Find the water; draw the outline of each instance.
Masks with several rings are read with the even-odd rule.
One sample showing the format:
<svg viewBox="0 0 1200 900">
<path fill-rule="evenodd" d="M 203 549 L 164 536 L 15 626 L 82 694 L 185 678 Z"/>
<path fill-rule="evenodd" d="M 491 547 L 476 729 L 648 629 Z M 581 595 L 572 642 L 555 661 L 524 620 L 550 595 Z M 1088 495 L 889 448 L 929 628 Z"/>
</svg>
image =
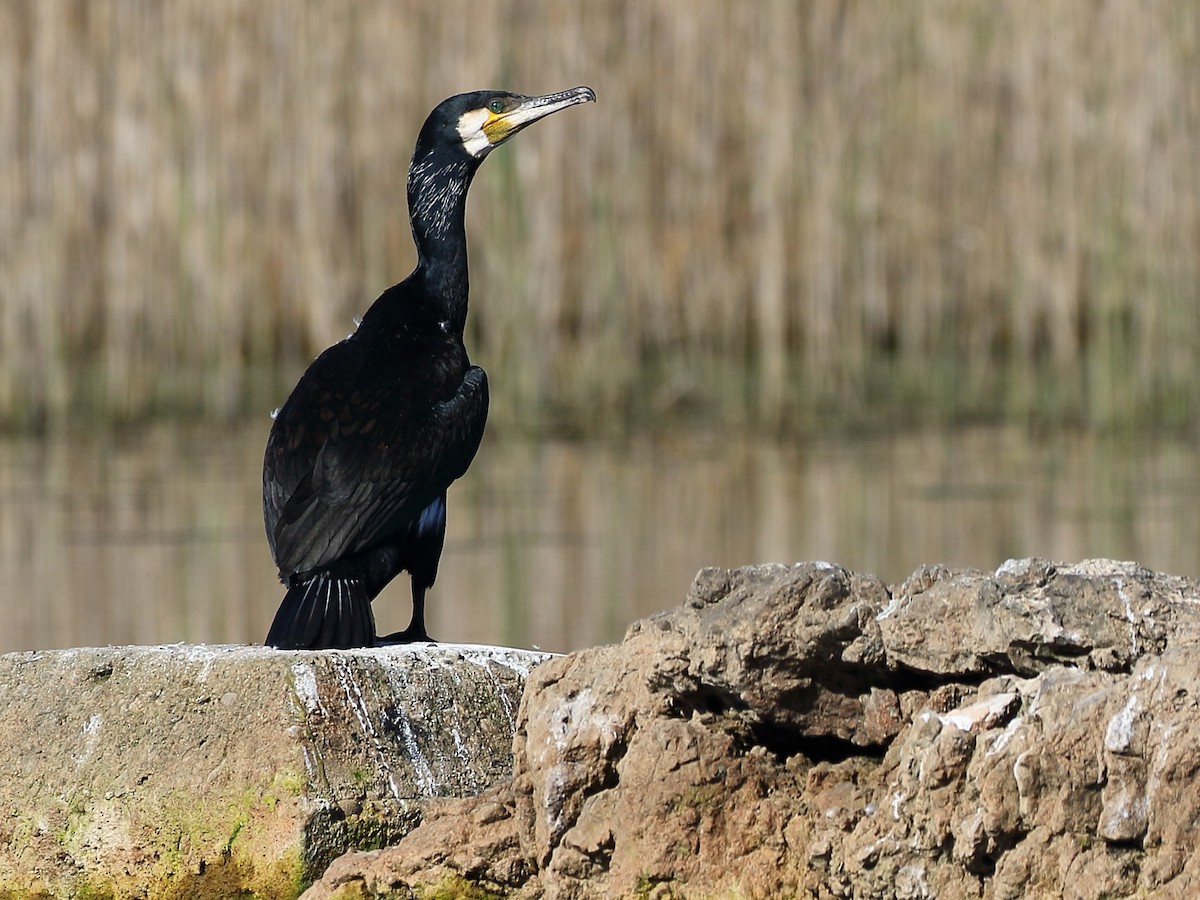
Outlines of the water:
<svg viewBox="0 0 1200 900">
<path fill-rule="evenodd" d="M 430 595 L 429 627 L 441 639 L 565 651 L 619 639 L 630 621 L 682 602 L 695 571 L 704 566 L 823 559 L 899 582 L 924 562 L 993 569 L 1007 558 L 1035 555 L 1070 561 L 1097 556 L 1130 559 L 1174 574 L 1200 576 L 1200 454 L 1192 442 L 1178 440 L 1112 441 L 1074 433 L 1036 442 L 1013 428 L 817 440 L 798 444 L 678 435 L 610 444 L 504 442 L 489 436 L 468 476 L 451 489 L 447 545 L 438 582 Z M 0 442 L 0 651 L 87 645 L 262 641 L 281 594 L 262 531 L 258 480 L 268 421 L 233 429 L 161 427 L 130 434 Z M 408 578 L 402 575 L 375 603 L 380 632 L 401 629 L 409 616 Z"/>
</svg>

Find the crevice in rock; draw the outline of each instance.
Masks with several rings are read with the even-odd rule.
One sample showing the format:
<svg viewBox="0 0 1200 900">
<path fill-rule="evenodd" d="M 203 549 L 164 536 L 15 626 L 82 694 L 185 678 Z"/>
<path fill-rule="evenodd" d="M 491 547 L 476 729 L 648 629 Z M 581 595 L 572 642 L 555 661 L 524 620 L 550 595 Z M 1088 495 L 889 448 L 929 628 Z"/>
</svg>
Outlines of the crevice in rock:
<svg viewBox="0 0 1200 900">
<path fill-rule="evenodd" d="M 699 683 L 691 690 L 681 691 L 671 699 L 671 712 L 681 718 L 688 718 L 695 714 L 702 716 L 721 716 L 731 713 L 746 713 L 749 709 L 748 704 L 736 693 L 720 686 L 706 683 Z"/>
<path fill-rule="evenodd" d="M 1013 675 L 1024 678 L 1035 677 L 1052 667 L 1079 668 L 1081 661 L 1086 660 L 1094 648 L 1073 644 L 1049 644 L 1025 641 L 1013 641 L 1007 651 L 981 655 L 981 659 L 991 670 L 990 675 Z M 1112 671 L 1128 671 L 1128 665 L 1122 669 L 1118 668 Z"/>
<path fill-rule="evenodd" d="M 781 762 L 800 756 L 814 763 L 823 762 L 837 764 L 853 758 L 863 758 L 877 761 L 883 758 L 887 750 L 887 744 L 860 745 L 832 735 L 807 735 L 791 729 L 768 723 L 760 723 L 749 726 L 755 744 L 768 750 Z"/>
<path fill-rule="evenodd" d="M 959 685 L 970 688 L 976 688 L 1000 674 L 1016 674 L 1010 665 L 1007 669 L 998 665 L 991 669 L 992 660 L 986 660 L 990 667 L 985 671 L 973 672 L 958 671 L 951 673 L 938 673 L 917 669 L 898 662 L 868 686 L 890 689 L 898 694 L 913 691 L 931 692 L 947 685 Z"/>
<path fill-rule="evenodd" d="M 1016 848 L 1027 835 L 1025 831 L 1001 832 L 991 836 L 991 846 L 986 848 L 981 847 L 972 855 L 959 861 L 964 869 L 971 874 L 985 878 L 993 877 L 1003 856 Z M 948 858 L 953 858 L 954 840 L 953 836 L 949 836 L 944 848 Z"/>
<path fill-rule="evenodd" d="M 613 742 L 603 764 L 597 768 L 595 780 L 581 785 L 578 790 L 579 798 L 574 817 L 569 821 L 564 821 L 548 835 L 547 847 L 542 859 L 542 867 L 548 866 L 550 858 L 556 853 L 562 844 L 564 836 L 578 823 L 579 814 L 589 799 L 619 787 L 621 779 L 619 768 L 637 731 L 636 722 L 631 722 L 627 731 L 620 739 Z M 566 811 L 559 807 L 558 812 L 562 816 Z M 607 854 L 611 858 L 611 848 Z"/>
<path fill-rule="evenodd" d="M 1124 839 L 1116 839 L 1102 838 L 1104 844 L 1110 851 L 1140 854 L 1144 852 L 1143 840 L 1143 836 Z"/>
<path fill-rule="evenodd" d="M 681 717 L 698 716 L 706 726 L 722 728 L 733 733 L 744 750 L 756 746 L 763 747 L 782 763 L 799 755 L 813 762 L 837 763 L 857 757 L 881 760 L 887 749 L 887 744 L 862 745 L 832 735 L 806 734 L 799 729 L 776 721 L 766 721 L 737 694 L 713 685 L 700 685 L 696 690 L 676 696 L 672 712 Z M 781 717 L 787 713 L 781 710 Z"/>
</svg>

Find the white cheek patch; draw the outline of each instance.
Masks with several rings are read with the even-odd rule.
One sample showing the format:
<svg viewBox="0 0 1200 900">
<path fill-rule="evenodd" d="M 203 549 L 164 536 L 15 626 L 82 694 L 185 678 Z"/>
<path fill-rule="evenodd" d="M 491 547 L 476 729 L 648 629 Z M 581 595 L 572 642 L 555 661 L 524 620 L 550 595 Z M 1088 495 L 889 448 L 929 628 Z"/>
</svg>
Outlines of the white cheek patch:
<svg viewBox="0 0 1200 900">
<path fill-rule="evenodd" d="M 465 149 L 472 156 L 478 158 L 482 156 L 493 146 L 482 128 L 489 118 L 489 113 L 484 109 L 476 109 L 465 113 L 459 118 L 457 129 Z"/>
</svg>

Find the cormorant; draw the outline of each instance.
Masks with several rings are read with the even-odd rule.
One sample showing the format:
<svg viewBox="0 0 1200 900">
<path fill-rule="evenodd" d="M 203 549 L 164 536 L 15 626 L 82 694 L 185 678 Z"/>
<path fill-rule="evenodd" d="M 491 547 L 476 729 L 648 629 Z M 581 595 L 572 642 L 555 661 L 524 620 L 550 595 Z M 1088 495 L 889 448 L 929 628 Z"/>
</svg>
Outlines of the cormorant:
<svg viewBox="0 0 1200 900">
<path fill-rule="evenodd" d="M 488 407 L 488 386 L 483 370 L 469 362 L 463 339 L 468 300 L 468 271 L 464 219 L 467 191 L 477 168 L 490 151 L 528 125 L 566 107 L 596 99 L 591 88 L 579 87 L 547 96 L 529 97 L 504 91 L 482 91 L 452 96 L 433 109 L 420 131 L 408 173 L 407 200 L 417 255 L 416 269 L 403 281 L 387 289 L 368 309 L 353 335 L 325 350 L 310 366 L 274 418 L 265 453 L 263 477 L 264 518 L 269 545 L 287 591 L 264 643 L 286 649 L 350 648 L 429 639 L 424 622 L 424 595 L 435 579 L 446 530 L 446 488 L 467 471 L 482 438 Z M 377 639 L 371 601 L 403 569 L 412 575 L 413 616 L 407 630 Z"/>
</svg>

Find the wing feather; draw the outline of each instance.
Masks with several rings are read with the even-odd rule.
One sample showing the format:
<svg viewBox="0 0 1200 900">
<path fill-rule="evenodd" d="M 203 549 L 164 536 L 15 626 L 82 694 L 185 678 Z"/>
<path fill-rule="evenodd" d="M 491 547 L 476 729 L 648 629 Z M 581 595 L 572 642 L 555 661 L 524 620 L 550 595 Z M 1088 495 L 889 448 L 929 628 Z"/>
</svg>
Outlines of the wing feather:
<svg viewBox="0 0 1200 900">
<path fill-rule="evenodd" d="M 489 402 L 486 375 L 477 367 L 467 368 L 460 384 L 445 399 L 423 398 L 410 391 L 397 395 L 397 384 L 382 384 L 373 389 L 346 390 L 358 381 L 354 367 L 344 365 L 353 354 L 338 350 L 346 341 L 327 350 L 313 365 L 315 394 L 291 398 L 276 418 L 268 443 L 264 477 L 264 505 L 269 543 L 281 573 L 285 576 L 319 569 L 345 557 L 384 545 L 401 533 L 456 479 L 465 472 L 479 447 Z M 314 403 L 322 410 L 320 416 L 311 415 Z"/>
</svg>

